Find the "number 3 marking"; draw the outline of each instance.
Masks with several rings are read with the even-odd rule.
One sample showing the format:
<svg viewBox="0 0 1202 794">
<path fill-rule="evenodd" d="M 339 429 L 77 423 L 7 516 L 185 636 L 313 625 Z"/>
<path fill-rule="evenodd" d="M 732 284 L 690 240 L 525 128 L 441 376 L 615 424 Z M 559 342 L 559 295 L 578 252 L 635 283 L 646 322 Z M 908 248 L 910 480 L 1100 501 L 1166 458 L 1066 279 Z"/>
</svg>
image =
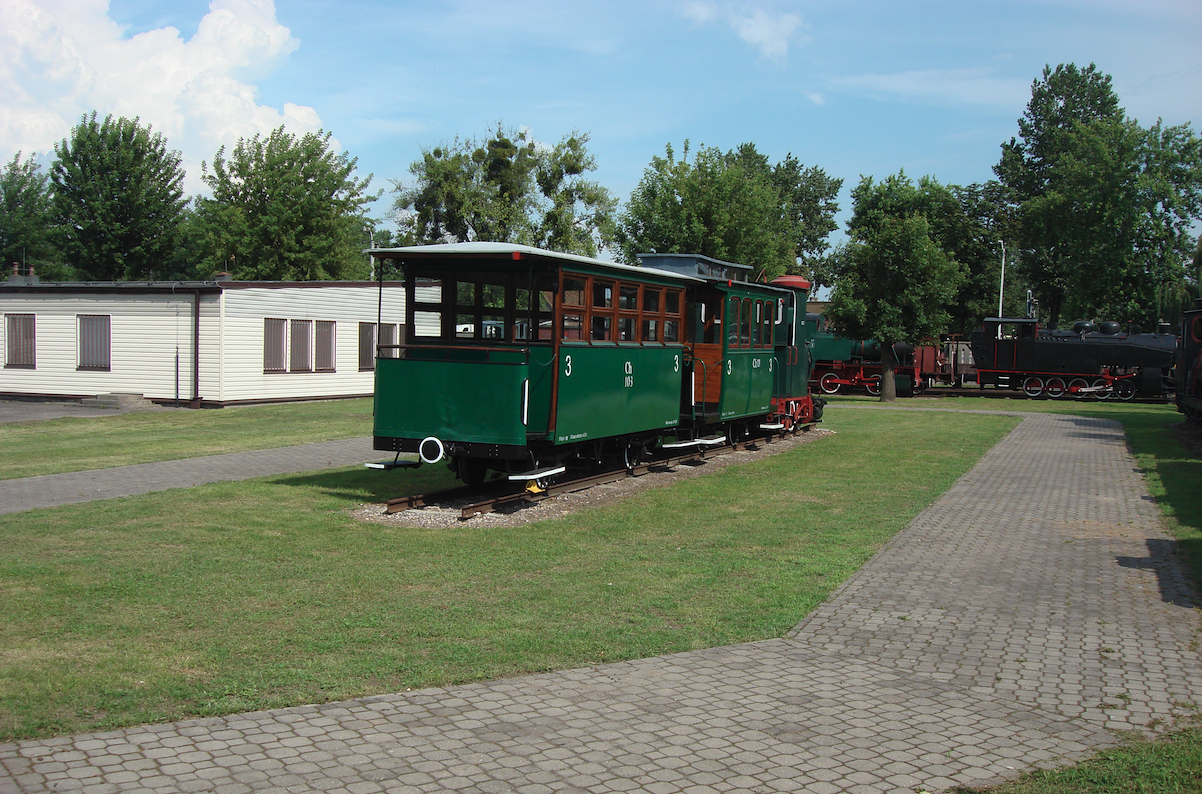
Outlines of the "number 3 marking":
<svg viewBox="0 0 1202 794">
<path fill-rule="evenodd" d="M 731 375 L 732 373 L 732 360 L 728 359 L 727 362 L 727 375 Z"/>
<path fill-rule="evenodd" d="M 564 372 L 565 376 L 570 376 L 572 372 L 572 358 L 570 354 L 565 357 L 565 368 Z"/>
<path fill-rule="evenodd" d="M 674 372 L 679 372 L 680 368 L 680 355 L 674 355 Z"/>
</svg>

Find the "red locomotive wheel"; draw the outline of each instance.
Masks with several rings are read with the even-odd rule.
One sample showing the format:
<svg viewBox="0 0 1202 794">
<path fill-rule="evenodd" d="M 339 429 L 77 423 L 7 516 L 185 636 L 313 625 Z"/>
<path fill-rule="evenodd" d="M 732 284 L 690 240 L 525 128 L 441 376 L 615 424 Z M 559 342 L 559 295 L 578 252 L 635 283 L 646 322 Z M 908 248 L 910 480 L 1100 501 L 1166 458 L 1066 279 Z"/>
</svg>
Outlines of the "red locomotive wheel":
<svg viewBox="0 0 1202 794">
<path fill-rule="evenodd" d="M 827 372 L 822 375 L 819 382 L 820 389 L 827 394 L 836 394 L 840 389 L 841 385 L 836 374 L 832 372 Z"/>
<path fill-rule="evenodd" d="M 1023 382 L 1023 391 L 1026 396 L 1030 398 L 1035 398 L 1040 396 L 1044 391 L 1044 383 L 1042 379 L 1036 376 L 1030 376 Z"/>
<path fill-rule="evenodd" d="M 1067 389 L 1064 379 L 1057 377 L 1052 377 L 1045 382 L 1044 389 L 1047 396 L 1053 398 L 1062 398 L 1065 394 Z"/>
<path fill-rule="evenodd" d="M 864 383 L 866 389 L 869 395 L 878 396 L 881 394 L 881 375 L 875 375 L 867 377 Z"/>
<path fill-rule="evenodd" d="M 1077 377 L 1070 380 L 1068 386 L 1068 391 L 1071 396 L 1077 399 L 1083 399 L 1089 395 L 1080 391 L 1089 387 L 1088 381 L 1083 378 Z"/>
</svg>

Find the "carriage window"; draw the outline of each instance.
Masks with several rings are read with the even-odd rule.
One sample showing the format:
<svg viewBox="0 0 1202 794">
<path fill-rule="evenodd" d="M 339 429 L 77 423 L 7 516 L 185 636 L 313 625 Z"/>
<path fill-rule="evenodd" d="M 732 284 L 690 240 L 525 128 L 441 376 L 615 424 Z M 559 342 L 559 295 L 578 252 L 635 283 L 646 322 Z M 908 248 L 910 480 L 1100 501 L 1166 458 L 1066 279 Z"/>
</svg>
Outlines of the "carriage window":
<svg viewBox="0 0 1202 794">
<path fill-rule="evenodd" d="M 743 300 L 742 311 L 740 317 L 740 346 L 745 347 L 750 347 L 750 333 L 752 309 L 752 302 L 749 298 Z"/>
<path fill-rule="evenodd" d="M 594 315 L 591 320 L 591 341 L 611 341 L 612 317 L 603 315 Z"/>
<path fill-rule="evenodd" d="M 664 343 L 676 343 L 680 341 L 680 320 L 669 319 L 664 321 Z"/>
<path fill-rule="evenodd" d="M 484 308 L 505 309 L 505 286 L 500 284 L 482 284 L 482 304 Z"/>
<path fill-rule="evenodd" d="M 765 347 L 773 347 L 773 324 L 774 306 L 771 302 L 764 304 L 764 311 L 762 337 L 762 345 Z"/>
<path fill-rule="evenodd" d="M 1202 342 L 1202 317 L 1197 317 L 1193 319 L 1192 328 L 1192 333 L 1194 341 Z"/>
<path fill-rule="evenodd" d="M 593 301 L 592 306 L 595 308 L 613 308 L 613 285 L 605 283 L 594 283 L 593 290 Z"/>
<path fill-rule="evenodd" d="M 636 285 L 620 285 L 619 290 L 619 303 L 618 308 L 622 310 L 637 311 L 638 307 L 638 297 L 639 287 Z"/>
<path fill-rule="evenodd" d="M 758 300 L 754 302 L 754 322 L 751 329 L 751 345 L 754 347 L 761 347 L 761 332 L 763 308 L 762 302 Z"/>
<path fill-rule="evenodd" d="M 740 311 L 740 301 L 736 296 L 729 299 L 729 310 L 727 315 L 728 337 L 728 347 L 735 348 L 738 346 L 738 331 Z"/>
<path fill-rule="evenodd" d="M 473 314 L 456 314 L 455 337 L 468 339 L 473 338 L 475 329 L 475 318 Z"/>
<path fill-rule="evenodd" d="M 629 342 L 637 341 L 635 333 L 636 318 L 623 316 L 618 318 L 618 341 Z"/>
<path fill-rule="evenodd" d="M 515 304 L 517 319 L 514 328 L 514 341 L 530 340 L 529 325 L 531 294 L 530 289 L 515 289 Z"/>
<path fill-rule="evenodd" d="M 480 338 L 496 341 L 502 341 L 506 338 L 505 327 L 505 317 L 502 315 L 485 315 L 482 322 L 481 327 Z"/>
<path fill-rule="evenodd" d="M 641 336 L 641 340 L 646 343 L 658 343 L 662 341 L 659 337 L 659 321 L 654 319 L 645 319 L 642 321 Z"/>
<path fill-rule="evenodd" d="M 580 341 L 584 339 L 584 319 L 583 315 L 577 314 L 564 314 L 562 320 L 562 340 Z"/>
<path fill-rule="evenodd" d="M 566 306 L 585 306 L 585 297 L 586 283 L 584 279 L 575 277 L 569 277 L 565 276 L 563 280 L 563 304 Z"/>
<path fill-rule="evenodd" d="M 661 295 L 662 290 L 658 288 L 644 287 L 643 294 L 643 304 L 642 308 L 645 313 L 651 313 L 658 314 L 660 311 Z"/>
<path fill-rule="evenodd" d="M 471 307 L 476 305 L 476 298 L 475 283 L 461 281 L 457 283 L 457 304 L 460 306 Z"/>
</svg>

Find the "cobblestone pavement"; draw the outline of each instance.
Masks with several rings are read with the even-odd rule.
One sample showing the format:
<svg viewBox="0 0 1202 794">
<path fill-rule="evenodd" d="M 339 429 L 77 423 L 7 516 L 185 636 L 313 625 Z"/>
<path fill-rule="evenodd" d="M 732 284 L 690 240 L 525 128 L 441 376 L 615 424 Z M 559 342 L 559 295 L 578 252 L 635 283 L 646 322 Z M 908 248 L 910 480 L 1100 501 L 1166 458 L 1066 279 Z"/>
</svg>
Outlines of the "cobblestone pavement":
<svg viewBox="0 0 1202 794">
<path fill-rule="evenodd" d="M 372 439 L 367 437 L 160 462 L 6 480 L 0 480 L 0 514 L 13 513 L 38 508 L 127 496 L 210 483 L 352 465 L 389 456 L 372 450 Z"/>
<path fill-rule="evenodd" d="M 1195 713 L 1202 700 L 1202 663 L 1197 646 L 1202 622 L 1117 424 L 1101 420 L 1032 414 L 786 638 L 521 678 L 0 746 L 0 793 L 82 790 L 96 794 L 112 792 L 396 792 L 734 792 L 913 792 L 998 780 L 1030 766 L 1063 763 L 1118 740 L 1116 729 L 1145 731 Z"/>
</svg>

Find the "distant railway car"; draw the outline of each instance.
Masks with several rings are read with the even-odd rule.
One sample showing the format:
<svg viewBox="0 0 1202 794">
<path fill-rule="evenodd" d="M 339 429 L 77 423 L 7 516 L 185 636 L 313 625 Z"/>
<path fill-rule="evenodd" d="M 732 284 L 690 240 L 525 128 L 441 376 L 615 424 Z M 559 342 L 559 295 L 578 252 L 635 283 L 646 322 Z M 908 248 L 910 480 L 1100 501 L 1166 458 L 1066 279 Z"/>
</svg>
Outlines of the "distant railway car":
<svg viewBox="0 0 1202 794">
<path fill-rule="evenodd" d="M 804 315 L 808 284 L 803 289 L 746 282 L 748 267 L 690 255 L 647 255 L 641 268 L 510 244 L 465 243 L 372 250 L 374 257 L 396 261 L 404 273 L 406 296 L 405 340 L 377 358 L 374 431 L 376 449 L 418 454 L 424 464 L 447 460 L 460 478 L 473 485 L 495 470 L 515 479 L 540 481 L 558 475 L 575 462 L 617 459 L 631 465 L 656 447 L 683 447 L 722 442 L 758 430 L 814 420 L 820 410 L 802 385 L 800 394 L 784 394 L 778 375 L 778 342 L 786 342 L 787 317 Z"/>
<path fill-rule="evenodd" d="M 1162 396 L 1172 371 L 1176 338 L 1167 334 L 1123 333 L 1118 323 L 1106 322 L 1095 328 L 1092 323 L 1077 323 L 1071 331 L 1040 329 L 1038 320 L 1025 318 L 985 318 L 982 328 L 972 333 L 971 344 L 980 386 L 1019 390 L 1029 397 L 1086 397 L 1132 399 L 1137 396 Z"/>
<path fill-rule="evenodd" d="M 882 371 L 880 342 L 874 340 L 860 341 L 847 338 L 827 330 L 822 314 L 807 314 L 806 323 L 813 342 L 811 350 L 812 359 L 811 388 L 829 394 L 862 389 L 872 396 L 880 395 Z M 898 396 L 907 397 L 921 392 L 937 371 L 940 354 L 937 349 L 924 346 L 917 349 L 904 341 L 893 345 L 895 382 Z"/>
<path fill-rule="evenodd" d="M 1177 410 L 1196 423 L 1202 423 L 1202 298 L 1195 299 L 1193 309 L 1185 311 L 1176 362 L 1176 383 L 1175 398 Z"/>
</svg>

